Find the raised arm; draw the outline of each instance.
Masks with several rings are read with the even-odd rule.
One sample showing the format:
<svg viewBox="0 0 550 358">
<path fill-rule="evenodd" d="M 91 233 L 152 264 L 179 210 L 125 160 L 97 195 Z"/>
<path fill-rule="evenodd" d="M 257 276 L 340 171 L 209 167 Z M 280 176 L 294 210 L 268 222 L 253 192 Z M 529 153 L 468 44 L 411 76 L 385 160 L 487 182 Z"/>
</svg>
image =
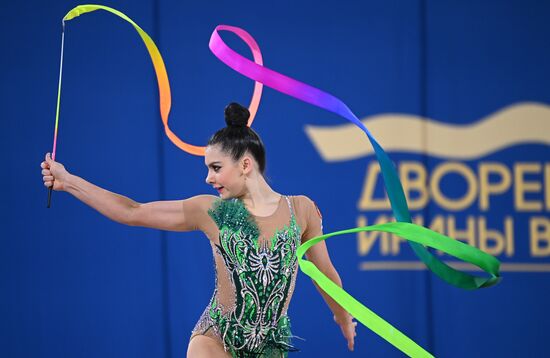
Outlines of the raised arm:
<svg viewBox="0 0 550 358">
<path fill-rule="evenodd" d="M 142 204 L 124 196 L 106 190 L 68 172 L 61 163 L 56 162 L 51 159 L 48 152 L 44 162 L 41 163 L 44 185 L 58 191 L 66 191 L 110 219 L 126 225 L 147 227 L 171 231 L 189 231 L 197 229 L 196 216 L 202 211 L 206 212 L 211 196 L 200 196 L 184 200 L 166 201 L 159 201 Z"/>
<path fill-rule="evenodd" d="M 340 327 L 342 332 L 348 343 L 348 349 L 353 351 L 354 347 L 355 327 L 357 323 L 352 320 L 352 316 L 314 282 L 313 282 L 317 289 L 329 307 L 333 314 L 333 318 Z M 309 249 L 306 254 L 306 258 L 311 262 L 324 274 L 331 280 L 342 288 L 342 281 L 337 271 L 331 261 L 325 241 L 321 241 Z M 320 212 L 314 203 L 308 198 L 305 205 L 306 219 L 305 229 L 302 236 L 302 243 L 315 237 L 322 235 L 322 220 Z"/>
</svg>

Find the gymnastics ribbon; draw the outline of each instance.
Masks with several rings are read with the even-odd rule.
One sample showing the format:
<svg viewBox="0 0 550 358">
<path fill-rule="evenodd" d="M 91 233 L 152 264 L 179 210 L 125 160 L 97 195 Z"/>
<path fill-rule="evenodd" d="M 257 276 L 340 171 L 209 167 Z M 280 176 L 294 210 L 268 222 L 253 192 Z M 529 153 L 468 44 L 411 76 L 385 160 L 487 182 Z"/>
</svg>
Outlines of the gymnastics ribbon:
<svg viewBox="0 0 550 358">
<path fill-rule="evenodd" d="M 358 126 L 367 136 L 374 149 L 381 171 L 394 216 L 398 222 L 375 225 L 336 232 L 320 236 L 309 240 L 299 246 L 297 253 L 300 269 L 311 278 L 330 296 L 359 321 L 402 351 L 411 356 L 431 357 L 430 354 L 363 305 L 323 274 L 312 262 L 304 260 L 303 257 L 309 248 L 319 242 L 333 236 L 364 231 L 380 231 L 393 233 L 407 240 L 415 253 L 428 268 L 447 283 L 463 289 L 474 289 L 496 285 L 500 280 L 499 269 L 500 261 L 480 250 L 421 226 L 412 223 L 403 189 L 395 168 L 389 157 L 370 132 L 350 109 L 338 98 L 321 90 L 257 64 L 240 55 L 225 44 L 218 31 L 227 31 L 237 34 L 240 38 L 250 36 L 244 29 L 220 24 L 214 30 L 211 36 L 209 46 L 215 56 L 235 71 L 251 79 L 295 98 L 339 115 Z M 441 261 L 429 252 L 424 245 L 434 248 L 478 266 L 491 275 L 487 278 L 474 276 L 454 269 Z"/>
<path fill-rule="evenodd" d="M 204 156 L 205 147 L 189 144 L 180 139 L 169 127 L 168 122 L 169 113 L 171 108 L 171 95 L 169 82 L 165 65 L 162 57 L 156 45 L 149 35 L 144 31 L 132 20 L 127 16 L 121 12 L 112 8 L 100 5 L 89 4 L 77 6 L 68 12 L 63 19 L 62 43 L 61 48 L 61 59 L 58 90 L 57 104 L 52 159 L 55 159 L 58 128 L 61 87 L 65 22 L 73 19 L 83 14 L 99 10 L 105 10 L 129 22 L 136 30 L 145 44 L 151 58 L 153 64 L 157 79 L 159 91 L 159 102 L 161 119 L 164 125 L 165 132 L 169 139 L 179 148 L 190 154 L 200 156 Z M 255 82 L 253 94 L 249 107 L 250 117 L 248 123 L 249 127 L 254 120 L 258 109 L 261 97 L 263 86 L 260 82 Z M 251 50 L 255 63 L 259 65 L 263 63 L 261 52 L 258 45 L 251 36 L 244 36 L 240 38 L 246 42 Z"/>
</svg>

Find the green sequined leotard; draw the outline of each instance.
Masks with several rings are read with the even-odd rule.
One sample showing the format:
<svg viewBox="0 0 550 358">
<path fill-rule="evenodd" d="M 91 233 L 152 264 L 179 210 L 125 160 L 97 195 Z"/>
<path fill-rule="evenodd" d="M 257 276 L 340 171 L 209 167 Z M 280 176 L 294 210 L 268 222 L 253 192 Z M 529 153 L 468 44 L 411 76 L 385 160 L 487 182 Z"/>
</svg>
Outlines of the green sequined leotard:
<svg viewBox="0 0 550 358">
<path fill-rule="evenodd" d="M 208 333 L 222 341 L 225 349 L 235 357 L 286 357 L 288 351 L 296 350 L 291 344 L 290 322 L 286 312 L 295 282 L 297 266 L 296 250 L 301 238 L 300 228 L 297 223 L 290 199 L 284 195 L 290 212 L 290 219 L 284 227 L 275 231 L 272 237 L 260 241 L 261 234 L 257 222 L 239 199 L 216 200 L 208 213 L 219 229 L 219 244 L 213 245 L 217 268 L 216 289 L 210 303 L 196 325 L 192 335 Z M 220 270 L 226 271 L 234 296 L 228 307 L 220 302 L 218 285 Z"/>
</svg>

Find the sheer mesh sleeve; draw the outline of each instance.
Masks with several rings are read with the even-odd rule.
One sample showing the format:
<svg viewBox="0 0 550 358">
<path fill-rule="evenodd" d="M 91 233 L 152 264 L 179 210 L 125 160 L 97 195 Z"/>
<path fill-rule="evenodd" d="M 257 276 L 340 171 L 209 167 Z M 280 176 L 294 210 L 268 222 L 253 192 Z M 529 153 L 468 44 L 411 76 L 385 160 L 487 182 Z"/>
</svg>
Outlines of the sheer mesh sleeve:
<svg viewBox="0 0 550 358">
<path fill-rule="evenodd" d="M 297 199 L 296 208 L 299 213 L 302 229 L 302 241 L 307 241 L 307 240 L 317 236 L 322 235 L 323 228 L 322 225 L 322 216 L 316 204 L 309 198 L 305 196 L 299 196 L 295 198 Z"/>
</svg>

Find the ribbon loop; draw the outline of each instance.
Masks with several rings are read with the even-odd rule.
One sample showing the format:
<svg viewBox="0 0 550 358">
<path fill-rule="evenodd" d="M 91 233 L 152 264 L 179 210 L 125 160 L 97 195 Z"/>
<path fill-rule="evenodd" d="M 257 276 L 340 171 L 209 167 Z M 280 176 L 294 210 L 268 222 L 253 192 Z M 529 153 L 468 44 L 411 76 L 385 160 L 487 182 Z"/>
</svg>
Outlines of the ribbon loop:
<svg viewBox="0 0 550 358">
<path fill-rule="evenodd" d="M 161 117 L 167 137 L 179 148 L 190 154 L 204 157 L 205 147 L 189 144 L 178 137 L 170 128 L 168 124 L 169 115 L 171 107 L 171 95 L 170 86 L 166 69 L 163 59 L 156 45 L 149 35 L 138 25 L 131 19 L 123 13 L 115 9 L 106 6 L 89 4 L 87 5 L 80 5 L 70 10 L 63 18 L 63 29 L 66 22 L 84 14 L 98 10 L 103 10 L 111 13 L 125 20 L 131 24 L 139 34 L 145 45 L 149 53 L 153 64 L 157 79 L 159 91 L 159 104 Z M 254 120 L 258 109 L 263 89 L 263 85 L 259 82 L 255 82 L 253 95 L 249 107 L 250 117 L 248 123 L 249 127 Z M 263 61 L 259 47 L 253 38 L 245 32 L 237 34 L 249 47 L 253 55 L 254 63 L 262 65 Z M 55 150 L 57 137 L 55 134 L 53 155 L 55 159 Z M 56 114 L 56 134 L 58 123 L 58 114 Z M 58 94 L 58 103 L 60 96 L 60 91 Z"/>
<path fill-rule="evenodd" d="M 492 286 L 500 281 L 498 260 L 476 248 L 467 245 L 423 227 L 411 223 L 411 218 L 403 189 L 394 165 L 386 153 L 370 132 L 344 102 L 334 96 L 319 89 L 252 62 L 228 47 L 219 35 L 219 31 L 227 31 L 237 33 L 245 30 L 234 27 L 221 25 L 216 27 L 211 36 L 209 47 L 215 56 L 235 71 L 251 79 L 295 98 L 339 115 L 358 126 L 366 135 L 374 149 L 381 171 L 394 216 L 398 222 L 346 230 L 316 237 L 299 246 L 297 253 L 300 269 L 309 276 L 331 297 L 359 321 L 406 354 L 415 357 L 432 357 L 432 355 L 370 310 L 325 276 L 313 263 L 302 258 L 309 248 L 319 242 L 333 236 L 362 231 L 378 231 L 392 232 L 406 239 L 415 253 L 430 270 L 449 284 L 465 289 L 474 289 Z M 424 245 L 435 248 L 478 266 L 490 274 L 489 278 L 478 277 L 456 270 L 442 262 L 428 251 Z"/>
</svg>

